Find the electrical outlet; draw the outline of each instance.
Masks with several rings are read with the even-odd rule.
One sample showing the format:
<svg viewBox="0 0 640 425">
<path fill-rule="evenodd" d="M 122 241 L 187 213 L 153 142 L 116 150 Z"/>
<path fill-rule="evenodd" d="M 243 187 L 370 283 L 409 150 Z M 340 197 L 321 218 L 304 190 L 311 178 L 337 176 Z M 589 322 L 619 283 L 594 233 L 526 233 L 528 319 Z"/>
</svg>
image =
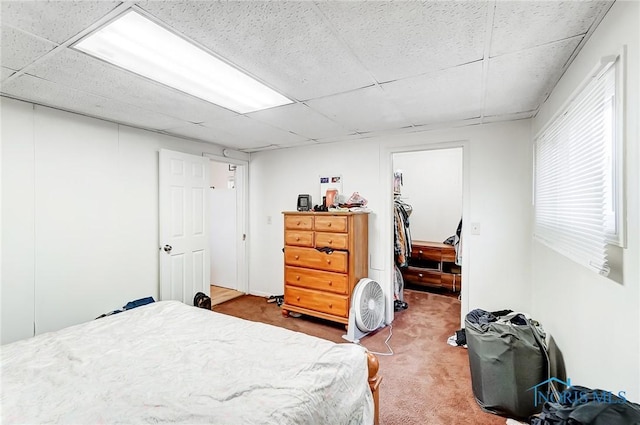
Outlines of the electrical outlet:
<svg viewBox="0 0 640 425">
<path fill-rule="evenodd" d="M 471 234 L 474 235 L 480 235 L 480 223 L 476 222 L 475 223 L 471 223 Z"/>
</svg>

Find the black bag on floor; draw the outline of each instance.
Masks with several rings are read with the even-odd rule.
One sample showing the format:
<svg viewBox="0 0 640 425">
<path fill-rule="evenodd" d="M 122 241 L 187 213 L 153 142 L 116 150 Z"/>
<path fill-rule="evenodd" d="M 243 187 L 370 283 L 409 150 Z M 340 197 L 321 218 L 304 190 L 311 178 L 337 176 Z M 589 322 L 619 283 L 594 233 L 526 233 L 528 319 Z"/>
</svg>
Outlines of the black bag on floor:
<svg viewBox="0 0 640 425">
<path fill-rule="evenodd" d="M 195 294 L 194 299 L 194 306 L 206 309 L 211 310 L 212 305 L 211 304 L 211 298 L 205 294 L 201 292 L 199 292 Z"/>
<path fill-rule="evenodd" d="M 525 419 L 541 411 L 542 405 L 537 405 L 531 388 L 536 387 L 538 391 L 547 391 L 546 382 L 549 378 L 549 365 L 544 333 L 538 325 L 520 313 L 513 313 L 509 310 L 492 313 L 478 309 L 468 313 L 465 319 L 465 329 L 474 397 L 484 411 L 504 416 Z"/>
<path fill-rule="evenodd" d="M 541 414 L 530 419 L 530 425 L 640 425 L 640 405 L 630 402 L 607 391 L 597 390 L 576 386 L 572 386 L 561 393 L 556 402 L 545 402 Z"/>
</svg>

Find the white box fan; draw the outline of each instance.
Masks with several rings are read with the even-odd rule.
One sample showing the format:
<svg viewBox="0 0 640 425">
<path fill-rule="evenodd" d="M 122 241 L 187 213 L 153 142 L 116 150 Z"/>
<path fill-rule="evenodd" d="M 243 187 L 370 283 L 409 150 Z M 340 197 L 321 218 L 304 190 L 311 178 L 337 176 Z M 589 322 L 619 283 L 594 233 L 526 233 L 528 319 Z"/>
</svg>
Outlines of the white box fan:
<svg viewBox="0 0 640 425">
<path fill-rule="evenodd" d="M 352 301 L 350 309 L 347 334 L 342 336 L 344 339 L 357 344 L 361 338 L 378 329 L 384 325 L 385 300 L 384 293 L 379 283 L 367 278 L 362 278 L 355 287 L 352 297 Z"/>
</svg>

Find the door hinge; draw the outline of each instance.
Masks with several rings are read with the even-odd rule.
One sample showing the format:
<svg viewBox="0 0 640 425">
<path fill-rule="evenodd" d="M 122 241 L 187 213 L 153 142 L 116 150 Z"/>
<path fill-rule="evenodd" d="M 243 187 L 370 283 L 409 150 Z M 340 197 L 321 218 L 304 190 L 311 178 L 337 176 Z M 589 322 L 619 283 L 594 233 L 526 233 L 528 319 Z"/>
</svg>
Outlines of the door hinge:
<svg viewBox="0 0 640 425">
<path fill-rule="evenodd" d="M 246 239 L 246 234 L 243 234 L 242 237 L 242 241 L 245 241 Z"/>
</svg>

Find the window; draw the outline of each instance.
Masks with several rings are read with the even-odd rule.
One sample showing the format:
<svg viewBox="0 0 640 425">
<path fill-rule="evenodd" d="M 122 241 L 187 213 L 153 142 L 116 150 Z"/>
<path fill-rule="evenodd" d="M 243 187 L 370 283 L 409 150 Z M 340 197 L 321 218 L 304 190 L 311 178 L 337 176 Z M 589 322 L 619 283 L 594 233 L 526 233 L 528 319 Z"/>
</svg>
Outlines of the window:
<svg viewBox="0 0 640 425">
<path fill-rule="evenodd" d="M 607 244 L 612 243 L 623 246 L 624 241 L 622 223 L 622 119 L 620 87 L 621 83 L 621 72 L 620 59 L 616 57 L 604 61 L 578 91 L 534 140 L 535 148 L 534 179 L 534 237 L 553 249 L 605 276 L 610 273 L 607 258 Z"/>
</svg>

